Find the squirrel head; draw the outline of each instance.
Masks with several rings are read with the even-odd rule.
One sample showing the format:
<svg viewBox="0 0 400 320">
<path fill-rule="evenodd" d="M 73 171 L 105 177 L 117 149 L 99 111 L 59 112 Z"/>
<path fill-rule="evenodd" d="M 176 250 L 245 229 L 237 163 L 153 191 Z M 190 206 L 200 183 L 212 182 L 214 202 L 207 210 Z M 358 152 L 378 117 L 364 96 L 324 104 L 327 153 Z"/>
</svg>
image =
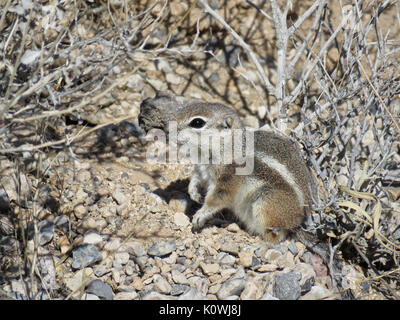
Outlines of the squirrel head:
<svg viewBox="0 0 400 320">
<path fill-rule="evenodd" d="M 156 128 L 168 132 L 169 123 L 175 120 L 178 131 L 185 130 L 192 130 L 194 134 L 208 129 L 227 130 L 240 129 L 244 127 L 237 114 L 231 109 L 221 104 L 200 102 L 187 100 L 181 97 L 177 97 L 165 92 L 159 91 L 154 98 L 148 98 L 143 101 L 140 107 L 139 122 L 140 127 L 146 131 Z"/>
</svg>

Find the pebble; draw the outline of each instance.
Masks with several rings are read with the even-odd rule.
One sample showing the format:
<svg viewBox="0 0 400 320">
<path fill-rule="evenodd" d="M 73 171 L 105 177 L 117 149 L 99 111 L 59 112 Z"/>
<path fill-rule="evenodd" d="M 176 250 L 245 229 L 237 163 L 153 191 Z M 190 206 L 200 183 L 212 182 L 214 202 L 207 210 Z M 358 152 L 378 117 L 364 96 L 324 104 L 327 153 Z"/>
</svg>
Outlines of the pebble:
<svg viewBox="0 0 400 320">
<path fill-rule="evenodd" d="M 228 231 L 236 233 L 240 231 L 240 227 L 235 223 L 232 223 L 228 225 L 227 228 Z"/>
<path fill-rule="evenodd" d="M 308 264 L 304 263 L 297 263 L 293 269 L 293 271 L 298 273 L 301 274 L 301 278 L 300 283 L 302 293 L 310 291 L 311 287 L 313 286 L 315 282 L 316 274 L 312 266 Z"/>
<path fill-rule="evenodd" d="M 92 268 L 86 268 L 79 270 L 71 277 L 66 279 L 65 282 L 66 287 L 73 292 L 77 291 L 79 289 L 83 286 L 83 282 L 82 281 L 90 280 L 90 276 L 93 272 Z"/>
<path fill-rule="evenodd" d="M 169 295 L 166 295 L 159 293 L 155 291 L 151 291 L 146 293 L 145 293 L 143 297 L 142 296 L 142 300 L 172 300 L 177 298 Z"/>
<path fill-rule="evenodd" d="M 327 298 L 333 294 L 330 290 L 320 286 L 314 285 L 316 286 L 312 286 L 310 291 L 301 297 L 300 298 L 299 300 L 321 300 L 325 298 Z M 328 299 L 330 300 L 335 299 L 335 296 L 333 296 Z"/>
<path fill-rule="evenodd" d="M 241 300 L 252 300 L 259 299 L 263 296 L 264 292 L 264 289 L 259 282 L 254 279 L 247 281 L 244 289 L 240 296 Z"/>
<path fill-rule="evenodd" d="M 86 293 L 90 293 L 95 295 L 101 299 L 104 300 L 112 300 L 113 298 L 113 291 L 110 285 L 100 280 L 97 279 L 90 282 L 86 289 Z"/>
<path fill-rule="evenodd" d="M 296 300 L 300 297 L 301 293 L 301 289 L 299 281 L 302 276 L 297 273 L 292 271 L 287 273 L 281 273 L 275 276 L 275 283 L 273 288 L 274 296 L 281 300 Z"/>
<path fill-rule="evenodd" d="M 48 243 L 53 239 L 54 233 L 54 224 L 52 221 L 48 220 L 44 220 L 37 223 L 37 227 L 39 234 L 39 244 L 42 246 Z M 29 238 L 33 240 L 34 234 L 34 225 L 32 222 L 29 226 Z"/>
<path fill-rule="evenodd" d="M 128 252 L 116 252 L 114 258 L 115 256 L 115 260 L 122 265 L 126 265 L 128 262 L 130 257 Z"/>
<path fill-rule="evenodd" d="M 133 300 L 137 298 L 138 297 L 138 293 L 134 290 L 130 291 L 124 292 L 119 292 L 114 296 L 114 300 Z"/>
<path fill-rule="evenodd" d="M 155 241 L 150 247 L 148 250 L 148 254 L 151 256 L 156 256 L 160 257 L 165 256 L 171 253 L 176 250 L 176 245 L 174 241 Z"/>
<path fill-rule="evenodd" d="M 57 216 L 54 221 L 57 228 L 58 228 L 64 231 L 65 232 L 69 232 L 70 226 L 69 227 L 70 222 L 68 216 L 64 215 L 60 215 L 62 216 Z"/>
<path fill-rule="evenodd" d="M 200 263 L 200 267 L 205 275 L 210 275 L 218 273 L 220 271 L 220 267 L 219 264 L 215 263 L 210 264 L 202 262 Z"/>
<path fill-rule="evenodd" d="M 221 286 L 217 293 L 218 300 L 219 299 L 225 299 L 233 295 L 240 295 L 242 291 L 243 291 L 245 287 L 246 281 L 244 278 L 236 278 L 234 279 L 230 279 L 224 282 Z"/>
<path fill-rule="evenodd" d="M 179 227 L 187 227 L 190 223 L 190 221 L 188 217 L 182 212 L 176 212 L 174 215 L 174 223 Z"/>
<path fill-rule="evenodd" d="M 104 249 L 108 251 L 115 251 L 119 249 L 121 245 L 121 241 L 120 238 L 115 238 L 105 244 Z"/>
<path fill-rule="evenodd" d="M 178 284 L 188 284 L 188 280 L 184 274 L 178 270 L 176 269 L 172 269 L 171 271 L 171 275 L 174 282 Z"/>
<path fill-rule="evenodd" d="M 219 264 L 224 265 L 232 266 L 234 265 L 236 261 L 235 257 L 229 254 L 224 252 L 220 252 L 217 256 L 217 260 Z"/>
<path fill-rule="evenodd" d="M 94 294 L 86 293 L 84 293 L 81 298 L 81 300 L 102 300 L 99 297 Z"/>
<path fill-rule="evenodd" d="M 124 194 L 120 189 L 116 189 L 112 194 L 112 198 L 120 205 L 125 204 L 123 203 L 127 202 L 127 198 Z"/>
<path fill-rule="evenodd" d="M 179 296 L 178 300 L 204 300 L 205 298 L 197 289 L 190 287 L 189 286 L 188 290 L 181 295 Z"/>
<path fill-rule="evenodd" d="M 171 285 L 168 282 L 164 277 L 158 274 L 154 274 L 156 275 L 153 275 L 154 289 L 163 294 L 170 294 L 172 289 Z"/>
<path fill-rule="evenodd" d="M 72 260 L 71 267 L 74 269 L 81 269 L 91 265 L 97 262 L 102 260 L 103 258 L 102 254 L 100 253 L 94 245 L 90 244 L 84 244 L 79 246 L 78 246 L 72 250 Z"/>
<path fill-rule="evenodd" d="M 278 269 L 278 266 L 274 264 L 263 264 L 259 266 L 255 269 L 259 272 L 272 272 Z"/>
<path fill-rule="evenodd" d="M 124 244 L 124 246 L 128 252 L 132 254 L 137 257 L 147 256 L 146 255 L 147 253 L 143 245 L 139 242 L 133 241 L 129 241 Z"/>
<path fill-rule="evenodd" d="M 279 299 L 271 295 L 270 293 L 266 292 L 260 300 L 279 300 Z"/>
<path fill-rule="evenodd" d="M 239 264 L 240 264 L 244 267 L 248 267 L 252 266 L 253 258 L 253 256 L 254 252 L 249 250 L 245 250 L 247 251 L 243 251 L 239 252 L 238 257 L 239 255 Z"/>
<path fill-rule="evenodd" d="M 94 232 L 90 232 L 84 236 L 83 243 L 96 245 L 102 243 L 103 239 L 98 233 Z"/>
<path fill-rule="evenodd" d="M 271 249 L 267 250 L 264 256 L 263 258 L 262 256 L 262 260 L 268 263 L 271 263 L 276 264 L 275 261 L 282 256 L 282 253 L 279 251 L 275 249 Z"/>
<path fill-rule="evenodd" d="M 298 247 L 297 247 L 295 242 L 293 241 L 291 241 L 288 246 L 289 251 L 294 255 L 297 255 L 298 251 L 299 253 Z"/>
<path fill-rule="evenodd" d="M 187 291 L 189 287 L 188 285 L 176 284 L 172 284 L 172 286 L 170 294 L 174 296 L 178 296 L 182 294 Z"/>
<path fill-rule="evenodd" d="M 74 214 L 77 219 L 81 219 L 86 215 L 88 211 L 85 205 L 82 204 L 78 204 L 74 209 Z"/>
<path fill-rule="evenodd" d="M 222 242 L 220 249 L 220 250 L 225 252 L 230 253 L 237 256 L 239 252 L 239 248 L 237 244 L 232 241 L 227 241 L 223 243 Z"/>
<path fill-rule="evenodd" d="M 181 79 L 178 75 L 177 77 L 174 73 L 168 73 L 166 76 L 166 78 L 167 82 L 168 82 L 174 85 L 177 85 L 181 83 Z"/>
<path fill-rule="evenodd" d="M 46 290 L 52 290 L 56 289 L 56 272 L 55 265 L 53 259 L 50 255 L 46 255 L 39 258 L 38 263 L 38 268 L 40 272 L 42 279 L 42 283 L 45 287 Z"/>
</svg>

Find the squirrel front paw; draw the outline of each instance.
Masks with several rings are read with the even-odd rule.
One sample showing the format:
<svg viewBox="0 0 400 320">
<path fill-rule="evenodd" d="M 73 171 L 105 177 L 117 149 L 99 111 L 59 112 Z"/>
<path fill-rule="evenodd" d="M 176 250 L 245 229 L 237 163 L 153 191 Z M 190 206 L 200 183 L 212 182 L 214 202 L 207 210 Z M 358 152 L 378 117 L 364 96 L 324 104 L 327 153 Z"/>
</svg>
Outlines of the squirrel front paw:
<svg viewBox="0 0 400 320">
<path fill-rule="evenodd" d="M 207 220 L 207 218 L 205 214 L 200 210 L 200 211 L 196 213 L 193 217 L 192 222 L 193 227 L 192 228 L 193 232 L 198 232 L 205 224 Z"/>
</svg>

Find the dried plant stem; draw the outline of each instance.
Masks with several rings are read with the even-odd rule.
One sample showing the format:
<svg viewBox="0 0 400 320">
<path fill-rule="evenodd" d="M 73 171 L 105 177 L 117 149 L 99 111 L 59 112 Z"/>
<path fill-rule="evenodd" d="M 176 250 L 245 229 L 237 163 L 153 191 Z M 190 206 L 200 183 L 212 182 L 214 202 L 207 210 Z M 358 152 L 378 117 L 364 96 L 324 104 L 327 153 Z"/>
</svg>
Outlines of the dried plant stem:
<svg viewBox="0 0 400 320">
<path fill-rule="evenodd" d="M 258 74 L 269 93 L 269 94 L 274 95 L 276 94 L 274 86 L 270 82 L 263 68 L 259 62 L 255 54 L 250 47 L 235 30 L 233 30 L 229 24 L 203 0 L 199 0 L 199 4 L 205 9 L 205 11 L 215 18 L 225 29 L 227 29 L 238 42 L 243 49 L 248 53 L 249 57 L 256 67 L 258 72 Z"/>
</svg>

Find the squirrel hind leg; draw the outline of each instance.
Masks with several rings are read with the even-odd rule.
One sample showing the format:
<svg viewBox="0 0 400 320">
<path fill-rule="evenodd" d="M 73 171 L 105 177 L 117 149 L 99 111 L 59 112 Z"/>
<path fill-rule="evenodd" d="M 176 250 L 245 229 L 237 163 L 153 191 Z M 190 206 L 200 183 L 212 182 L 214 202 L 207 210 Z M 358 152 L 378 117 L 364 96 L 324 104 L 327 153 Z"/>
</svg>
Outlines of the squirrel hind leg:
<svg viewBox="0 0 400 320">
<path fill-rule="evenodd" d="M 277 228 L 270 228 L 266 227 L 263 236 L 266 241 L 269 243 L 267 244 L 275 245 L 286 239 L 288 235 L 288 231 L 283 229 Z"/>
<path fill-rule="evenodd" d="M 253 208 L 253 214 L 257 217 L 262 228 L 262 235 L 265 240 L 272 244 L 276 244 L 286 239 L 289 235 L 289 231 L 301 224 L 304 219 L 305 211 L 294 199 L 293 194 L 285 190 L 275 190 L 263 195 L 262 198 L 255 202 Z"/>
</svg>

